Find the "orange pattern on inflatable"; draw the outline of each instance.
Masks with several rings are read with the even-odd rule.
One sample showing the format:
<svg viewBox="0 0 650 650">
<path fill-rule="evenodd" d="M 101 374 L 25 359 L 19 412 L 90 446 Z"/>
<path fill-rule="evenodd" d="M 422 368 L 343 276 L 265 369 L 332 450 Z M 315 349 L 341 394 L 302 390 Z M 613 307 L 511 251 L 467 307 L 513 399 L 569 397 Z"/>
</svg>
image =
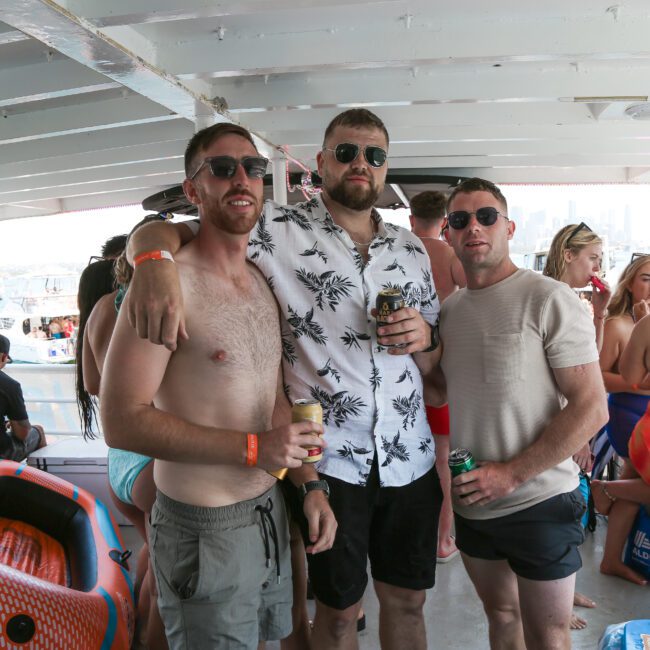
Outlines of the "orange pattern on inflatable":
<svg viewBox="0 0 650 650">
<path fill-rule="evenodd" d="M 95 549 L 79 549 L 80 553 L 86 552 L 97 553 L 97 582 L 90 591 L 81 591 L 50 581 L 0 563 L 0 648 L 11 650 L 128 650 L 131 646 L 134 630 L 134 607 L 131 584 L 126 569 L 108 555 L 112 552 L 119 558 L 123 550 L 123 543 L 118 528 L 108 510 L 89 493 L 53 475 L 9 461 L 0 461 L 0 477 L 11 476 L 39 485 L 65 496 L 83 508 L 87 514 L 92 527 Z M 28 634 L 28 641 L 15 641 L 20 634 Z"/>
<path fill-rule="evenodd" d="M 50 536 L 36 528 L 26 523 L 0 517 L 0 563 L 41 579 L 63 586 L 68 586 L 68 579 L 65 552 L 62 545 Z"/>
</svg>

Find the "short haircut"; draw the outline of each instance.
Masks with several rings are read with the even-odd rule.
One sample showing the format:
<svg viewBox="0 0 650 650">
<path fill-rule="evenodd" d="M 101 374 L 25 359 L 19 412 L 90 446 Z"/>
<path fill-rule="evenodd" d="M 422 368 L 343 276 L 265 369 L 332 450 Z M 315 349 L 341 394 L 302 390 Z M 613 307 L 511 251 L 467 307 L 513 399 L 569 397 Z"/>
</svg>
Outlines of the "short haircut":
<svg viewBox="0 0 650 650">
<path fill-rule="evenodd" d="M 105 259 L 116 259 L 122 252 L 126 246 L 127 234 L 120 234 L 107 239 L 101 249 L 101 256 Z"/>
<path fill-rule="evenodd" d="M 443 220 L 446 214 L 446 197 L 442 192 L 436 191 L 424 191 L 414 196 L 410 201 L 410 209 L 413 216 L 424 221 L 435 222 Z"/>
<path fill-rule="evenodd" d="M 499 201 L 507 213 L 507 202 L 505 197 L 497 186 L 490 181 L 474 177 L 475 178 L 466 179 L 454 187 L 447 201 L 447 209 L 449 212 L 449 207 L 456 196 L 461 193 L 468 194 L 476 192 L 483 191 L 490 193 Z"/>
<path fill-rule="evenodd" d="M 389 141 L 389 136 L 386 127 L 381 119 L 369 110 L 362 108 L 354 108 L 343 112 L 338 115 L 330 122 L 325 131 L 323 142 L 323 147 L 334 130 L 339 126 L 345 127 L 377 129 L 383 132 L 388 145 Z"/>
<path fill-rule="evenodd" d="M 208 148 L 218 139 L 226 135 L 233 134 L 241 136 L 250 142 L 257 151 L 257 148 L 249 131 L 240 125 L 229 123 L 219 123 L 205 128 L 195 133 L 188 143 L 185 152 L 184 162 L 185 168 L 185 173 L 188 178 L 195 172 L 197 166 L 195 160 L 198 154 L 202 151 Z"/>
</svg>

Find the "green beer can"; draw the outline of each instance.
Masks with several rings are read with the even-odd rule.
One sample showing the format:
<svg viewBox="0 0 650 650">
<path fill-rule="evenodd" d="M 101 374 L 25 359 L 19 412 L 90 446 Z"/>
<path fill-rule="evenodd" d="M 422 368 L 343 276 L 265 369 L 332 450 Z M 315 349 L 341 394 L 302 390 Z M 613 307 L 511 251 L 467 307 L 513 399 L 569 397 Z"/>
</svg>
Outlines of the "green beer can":
<svg viewBox="0 0 650 650">
<path fill-rule="evenodd" d="M 470 471 L 477 467 L 476 463 L 471 453 L 468 449 L 460 448 L 452 450 L 449 454 L 448 463 L 452 476 L 455 477 L 462 473 Z"/>
</svg>

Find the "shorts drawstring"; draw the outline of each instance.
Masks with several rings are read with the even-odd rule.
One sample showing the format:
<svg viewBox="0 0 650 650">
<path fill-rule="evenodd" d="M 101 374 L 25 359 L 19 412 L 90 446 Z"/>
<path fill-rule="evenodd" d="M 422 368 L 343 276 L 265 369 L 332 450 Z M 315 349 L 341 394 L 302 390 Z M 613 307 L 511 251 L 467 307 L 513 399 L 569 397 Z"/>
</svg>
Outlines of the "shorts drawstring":
<svg viewBox="0 0 650 650">
<path fill-rule="evenodd" d="M 255 510 L 260 513 L 263 533 L 263 539 L 265 548 L 266 562 L 267 567 L 271 567 L 271 558 L 269 537 L 273 541 L 275 552 L 275 556 L 277 579 L 277 583 L 280 584 L 280 557 L 277 532 L 276 526 L 272 515 L 273 503 L 270 497 L 267 500 L 267 506 L 259 505 L 255 506 Z"/>
</svg>

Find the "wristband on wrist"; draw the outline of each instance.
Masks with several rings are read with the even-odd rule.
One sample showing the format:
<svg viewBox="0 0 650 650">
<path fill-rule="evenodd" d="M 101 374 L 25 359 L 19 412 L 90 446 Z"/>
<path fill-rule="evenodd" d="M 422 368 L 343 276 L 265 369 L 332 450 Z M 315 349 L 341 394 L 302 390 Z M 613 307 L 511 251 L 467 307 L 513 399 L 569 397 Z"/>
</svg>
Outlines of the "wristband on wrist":
<svg viewBox="0 0 650 650">
<path fill-rule="evenodd" d="M 173 256 L 169 251 L 165 250 L 153 250 L 146 252 L 142 253 L 134 257 L 133 264 L 134 268 L 138 266 L 144 262 L 150 260 L 168 260 L 174 262 Z"/>
<path fill-rule="evenodd" d="M 246 461 L 246 466 L 253 467 L 257 465 L 258 455 L 258 435 L 254 433 L 248 433 L 247 436 Z"/>
</svg>

